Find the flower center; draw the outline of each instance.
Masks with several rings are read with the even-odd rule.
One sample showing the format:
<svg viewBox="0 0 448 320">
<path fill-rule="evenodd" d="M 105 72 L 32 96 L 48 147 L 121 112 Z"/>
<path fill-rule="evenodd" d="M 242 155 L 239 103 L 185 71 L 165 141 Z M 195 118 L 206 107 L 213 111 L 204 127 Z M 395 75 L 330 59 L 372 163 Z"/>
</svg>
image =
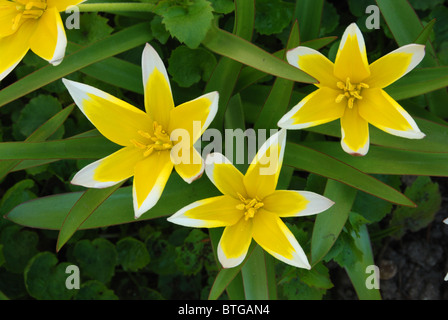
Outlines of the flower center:
<svg viewBox="0 0 448 320">
<path fill-rule="evenodd" d="M 345 83 L 341 81 L 337 82 L 337 87 L 342 90 L 343 90 L 343 93 L 339 95 L 336 99 L 336 103 L 340 103 L 344 98 L 347 98 L 347 102 L 349 109 L 353 108 L 354 103 L 356 99 L 362 100 L 362 94 L 361 96 L 362 89 L 368 89 L 369 87 L 366 83 L 353 84 L 350 82 L 350 78 L 347 78 L 346 82 Z"/>
<path fill-rule="evenodd" d="M 145 144 L 133 139 L 130 141 L 138 148 L 144 150 L 144 157 L 151 155 L 155 151 L 161 151 L 168 150 L 172 149 L 173 145 L 167 132 L 163 129 L 161 125 L 154 121 L 153 126 L 154 126 L 153 135 L 145 131 L 141 130 L 138 131 L 138 134 L 147 139 L 149 143 Z"/>
<path fill-rule="evenodd" d="M 13 24 L 12 28 L 15 32 L 18 28 L 22 19 L 37 19 L 41 17 L 47 8 L 46 0 L 36 0 L 32 1 L 22 0 L 14 0 L 18 13 L 13 20 Z"/>
<path fill-rule="evenodd" d="M 241 202 L 241 203 L 235 207 L 239 210 L 244 211 L 244 217 L 246 221 L 251 218 L 253 218 L 256 213 L 257 213 L 258 209 L 264 206 L 264 202 L 263 204 L 260 199 L 257 197 L 253 199 L 245 199 L 242 195 L 238 193 L 238 196 Z"/>
</svg>

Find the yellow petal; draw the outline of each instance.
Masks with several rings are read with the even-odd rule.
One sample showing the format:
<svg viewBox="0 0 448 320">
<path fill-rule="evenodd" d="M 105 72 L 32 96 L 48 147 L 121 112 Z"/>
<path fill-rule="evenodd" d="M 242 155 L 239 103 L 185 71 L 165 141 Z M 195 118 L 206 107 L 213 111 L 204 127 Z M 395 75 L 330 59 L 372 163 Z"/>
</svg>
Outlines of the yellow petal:
<svg viewBox="0 0 448 320">
<path fill-rule="evenodd" d="M 168 128 L 170 120 L 170 113 L 174 106 L 169 79 L 164 65 L 161 59 L 155 50 L 148 44 L 146 44 L 142 57 L 143 80 L 145 97 L 145 105 L 147 113 L 164 128 Z"/>
<path fill-rule="evenodd" d="M 359 101 L 359 113 L 366 121 L 386 132 L 398 136 L 411 139 L 422 139 L 426 135 L 422 133 L 413 119 L 399 104 L 382 89 L 377 88 L 363 91 L 363 100 Z"/>
<path fill-rule="evenodd" d="M 341 92 L 326 87 L 322 87 L 308 95 L 280 119 L 277 126 L 287 129 L 302 129 L 322 124 L 341 118 L 344 113 L 346 103 L 335 103 L 336 99 Z"/>
<path fill-rule="evenodd" d="M 229 195 L 236 199 L 239 199 L 238 193 L 243 196 L 247 198 L 247 193 L 244 185 L 243 178 L 243 174 L 237 169 L 233 165 L 226 157 L 219 153 L 212 153 L 207 157 L 206 162 L 205 171 L 208 177 L 221 193 L 225 195 Z"/>
<path fill-rule="evenodd" d="M 72 181 L 72 184 L 79 185 L 89 188 L 107 188 L 131 177 L 134 175 L 134 169 L 136 164 L 143 159 L 143 154 L 142 150 L 132 147 L 125 147 L 109 156 L 94 162 L 86 166 L 75 175 Z"/>
<path fill-rule="evenodd" d="M 304 216 L 316 214 L 326 210 L 334 204 L 334 202 L 325 197 L 315 193 L 306 191 L 278 190 L 263 199 L 263 209 L 276 214 L 280 217 L 289 217 Z"/>
<path fill-rule="evenodd" d="M 70 6 L 73 6 L 81 3 L 87 1 L 85 0 L 47 0 L 47 6 L 50 8 L 55 7 L 59 12 L 64 11 Z"/>
<path fill-rule="evenodd" d="M 19 63 L 23 58 L 28 51 L 30 47 L 29 42 L 34 30 L 36 26 L 37 21 L 33 19 L 27 19 L 18 29 L 16 32 L 6 37 L 0 39 L 0 81 L 10 73 Z"/>
<path fill-rule="evenodd" d="M 226 227 L 218 245 L 218 259 L 224 268 L 231 268 L 240 264 L 245 258 L 252 239 L 253 225 L 252 219 L 246 220 L 242 217 L 236 224 Z"/>
<path fill-rule="evenodd" d="M 48 8 L 38 20 L 37 28 L 30 40 L 30 46 L 32 51 L 42 58 L 48 61 L 55 66 L 61 63 L 64 57 L 67 43 L 67 40 L 63 23 L 60 15 L 57 9 L 53 7 L 54 8 Z"/>
<path fill-rule="evenodd" d="M 309 269 L 311 268 L 308 262 L 308 260 L 303 250 L 291 232 L 278 216 L 275 214 L 262 209 L 260 209 L 253 219 L 253 238 L 263 249 L 276 258 L 286 263 L 297 267 Z"/>
<path fill-rule="evenodd" d="M 197 201 L 183 208 L 167 219 L 171 222 L 180 225 L 189 227 L 208 228 L 221 227 L 233 225 L 237 223 L 241 219 L 243 215 L 240 210 L 236 209 L 236 206 L 241 202 L 227 195 L 220 196 Z"/>
<path fill-rule="evenodd" d="M 171 173 L 173 168 L 173 165 L 170 159 L 170 155 L 169 151 L 161 151 L 159 152 L 155 152 L 141 161 L 137 163 L 135 167 L 133 189 L 133 194 L 135 217 L 138 218 L 145 212 L 152 208 L 156 204 L 160 197 Z"/>
<path fill-rule="evenodd" d="M 13 24 L 13 22 L 18 13 L 15 3 L 8 1 L 0 1 L 0 38 L 11 35 L 11 34 L 15 32 L 12 28 Z"/>
<path fill-rule="evenodd" d="M 316 84 L 317 87 L 327 87 L 337 89 L 337 82 L 341 80 L 335 77 L 333 73 L 334 69 L 334 64 L 327 58 L 319 52 L 313 49 L 306 47 L 298 47 L 287 52 L 287 59 L 290 64 L 302 70 L 310 75 L 319 81 L 319 84 Z"/>
<path fill-rule="evenodd" d="M 423 59 L 425 55 L 425 45 L 410 44 L 405 46 L 401 47 L 377 60 L 370 65 L 371 76 L 364 81 L 372 88 L 384 88 L 396 81 L 415 68 Z"/>
<path fill-rule="evenodd" d="M 205 164 L 200 154 L 194 147 L 190 147 L 189 149 L 185 149 L 187 154 L 175 155 L 173 160 L 173 153 L 174 147 L 171 151 L 171 157 L 172 161 L 175 165 L 175 169 L 178 174 L 188 183 L 190 183 L 201 177 L 205 168 Z"/>
<path fill-rule="evenodd" d="M 346 108 L 344 115 L 341 119 L 341 129 L 342 135 L 341 144 L 344 151 L 350 154 L 355 155 L 362 156 L 368 153 L 369 145 L 369 135 L 368 122 L 358 114 L 358 104 L 355 104 L 353 108 Z"/>
<path fill-rule="evenodd" d="M 369 77 L 370 73 L 363 35 L 355 23 L 352 23 L 345 31 L 340 43 L 339 49 L 336 58 L 335 62 L 334 75 L 341 80 L 345 82 L 347 78 L 350 78 L 351 83 L 361 83 L 365 78 Z"/>
<path fill-rule="evenodd" d="M 261 147 L 251 163 L 243 179 L 249 198 L 253 199 L 257 197 L 262 200 L 268 195 L 274 192 L 276 187 L 282 165 L 284 152 L 286 141 L 286 129 L 281 129 L 280 131 L 270 137 Z"/>
<path fill-rule="evenodd" d="M 63 79 L 63 81 L 73 99 L 79 108 L 99 131 L 108 139 L 122 146 L 134 146 L 131 140 L 135 140 L 144 143 L 146 142 L 142 136 L 137 131 L 142 130 L 148 132 L 153 129 L 153 123 L 149 116 L 141 110 L 111 95 L 90 86 L 69 80 Z"/>
<path fill-rule="evenodd" d="M 184 138 L 180 139 L 184 145 L 188 142 L 187 146 L 192 146 L 208 127 L 215 116 L 217 112 L 219 96 L 217 92 L 211 92 L 191 101 L 181 104 L 172 110 L 170 116 L 170 122 L 168 131 L 174 136 L 177 132 L 183 137 L 184 135 L 189 138 L 187 142 Z"/>
</svg>

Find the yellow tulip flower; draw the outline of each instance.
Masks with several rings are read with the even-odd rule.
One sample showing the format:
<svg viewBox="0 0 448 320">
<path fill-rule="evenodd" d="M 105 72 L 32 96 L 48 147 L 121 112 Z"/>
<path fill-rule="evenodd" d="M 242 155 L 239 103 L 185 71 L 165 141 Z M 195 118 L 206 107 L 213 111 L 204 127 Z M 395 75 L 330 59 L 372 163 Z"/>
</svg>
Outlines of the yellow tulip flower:
<svg viewBox="0 0 448 320">
<path fill-rule="evenodd" d="M 86 0 L 16 0 L 10 1 L 4 0 L 0 0 L 0 81 L 10 73 L 18 64 L 23 58 L 29 49 L 42 58 L 54 65 L 61 63 L 65 54 L 67 42 L 64 26 L 59 12 L 64 11 L 70 6 L 78 4 Z"/>
<path fill-rule="evenodd" d="M 218 245 L 218 258 L 224 268 L 235 267 L 243 261 L 253 238 L 261 247 L 276 258 L 286 263 L 297 267 L 311 269 L 306 255 L 296 239 L 281 218 L 304 216 L 320 213 L 333 205 L 332 201 L 318 194 L 306 191 L 276 190 L 277 183 L 282 165 L 286 138 L 286 130 L 282 129 L 267 140 L 260 149 L 244 175 L 233 166 L 229 160 L 219 153 L 210 154 L 207 158 L 205 171 L 209 178 L 223 195 L 194 202 L 180 210 L 167 219 L 171 222 L 183 226 L 203 228 L 225 227 L 223 234 Z"/>
<path fill-rule="evenodd" d="M 63 79 L 65 85 L 78 107 L 97 129 L 109 140 L 124 147 L 116 152 L 85 167 L 74 176 L 72 183 L 90 188 L 104 188 L 112 186 L 133 176 L 133 202 L 136 219 L 156 204 L 160 197 L 173 168 L 186 182 L 190 183 L 202 175 L 204 168 L 204 161 L 193 145 L 207 128 L 216 114 L 218 106 L 218 92 L 212 92 L 175 107 L 165 66 L 155 50 L 148 43 L 143 52 L 142 61 L 144 92 L 146 112 L 104 92 L 87 85 Z M 176 140 L 171 137 L 180 131 L 187 134 Z M 196 131 L 195 124 L 200 124 Z M 177 153 L 172 151 L 178 149 Z"/>
<path fill-rule="evenodd" d="M 278 123 L 279 127 L 289 129 L 300 129 L 318 125 L 340 119 L 342 136 L 341 144 L 344 151 L 353 155 L 365 155 L 369 148 L 369 123 L 390 134 L 411 139 L 420 139 L 425 137 L 409 114 L 392 98 L 383 89 L 409 72 L 419 64 L 425 55 L 425 45 L 411 44 L 402 47 L 388 54 L 369 65 L 363 36 L 357 25 L 353 23 L 346 30 L 341 40 L 335 63 L 332 62 L 319 52 L 306 47 L 298 47 L 289 51 L 287 57 L 289 63 L 308 73 L 320 82 L 316 85 L 318 89 L 307 96 L 288 112 Z"/>
</svg>

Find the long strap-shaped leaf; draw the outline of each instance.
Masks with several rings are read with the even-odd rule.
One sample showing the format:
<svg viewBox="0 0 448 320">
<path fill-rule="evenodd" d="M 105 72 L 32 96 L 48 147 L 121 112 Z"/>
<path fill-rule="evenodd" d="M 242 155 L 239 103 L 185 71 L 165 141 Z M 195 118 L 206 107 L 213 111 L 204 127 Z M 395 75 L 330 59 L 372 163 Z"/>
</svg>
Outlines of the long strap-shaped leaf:
<svg viewBox="0 0 448 320">
<path fill-rule="evenodd" d="M 213 52 L 230 58 L 269 74 L 279 77 L 298 82 L 309 83 L 317 83 L 317 80 L 299 69 L 292 66 L 285 61 L 280 59 L 242 38 L 228 32 L 220 29 L 213 25 L 202 44 Z"/>
<path fill-rule="evenodd" d="M 96 137 L 74 138 L 44 142 L 10 142 L 0 143 L 0 160 L 26 160 L 49 159 L 98 159 L 117 151 L 119 147 L 102 136 L 98 136 Z"/>
<path fill-rule="evenodd" d="M 49 137 L 61 126 L 73 110 L 74 106 L 75 105 L 71 105 L 64 109 L 59 112 L 38 128 L 24 141 L 28 142 L 37 142 L 46 140 Z M 20 160 L 11 160 L 9 161 L 0 161 L 0 180 L 12 170 L 18 166 L 22 161 Z"/>
<path fill-rule="evenodd" d="M 375 268 L 370 270 L 369 267 L 375 267 L 370 239 L 367 227 L 368 226 L 364 225 L 360 227 L 359 236 L 352 231 L 351 235 L 354 239 L 355 244 L 363 253 L 362 260 L 357 262 L 351 266 L 345 268 L 350 279 L 360 300 L 381 300 L 381 295 L 379 289 L 379 271 Z M 375 277 L 375 281 L 378 285 L 373 287 L 369 277 Z M 375 275 L 370 273 L 373 269 L 376 273 Z"/>
<path fill-rule="evenodd" d="M 96 209 L 116 191 L 118 190 L 123 183 L 120 183 L 116 185 L 108 188 L 100 189 L 90 189 L 86 190 L 67 215 L 59 232 L 56 248 L 58 252 L 62 247 L 88 218 L 93 214 Z"/>
<path fill-rule="evenodd" d="M 63 62 L 59 66 L 55 67 L 48 65 L 23 78 L 0 91 L 0 107 L 50 83 L 94 63 L 126 51 L 143 44 L 153 38 L 150 32 L 150 23 L 144 23 L 138 24 L 118 32 L 104 39 L 90 45 L 72 54 L 65 57 Z"/>
<path fill-rule="evenodd" d="M 186 184 L 174 171 L 170 177 L 159 202 L 150 210 L 144 214 L 137 220 L 135 219 L 132 201 L 132 187 L 123 187 L 117 190 L 109 197 L 95 210 L 95 214 L 90 215 L 82 224 L 79 228 L 79 230 L 97 228 L 163 217 L 173 214 L 182 208 L 191 203 L 198 200 L 219 195 L 219 193 L 210 181 L 206 179 L 201 179 L 195 182 L 186 189 Z M 34 228 L 54 230 L 60 230 L 69 212 L 82 196 L 84 192 L 72 192 L 39 198 L 20 204 L 4 217 L 18 224 Z"/>
<path fill-rule="evenodd" d="M 339 143 L 335 142 L 314 142 L 310 146 L 314 149 L 320 151 L 362 171 L 371 174 L 408 175 L 441 176 L 448 177 L 448 153 L 436 153 L 420 152 L 387 148 L 376 146 L 371 146 L 367 155 L 361 158 L 349 155 L 342 150 Z"/>
<path fill-rule="evenodd" d="M 415 204 L 403 194 L 373 177 L 325 154 L 304 146 L 290 143 L 287 143 L 285 151 L 284 165 L 290 166 L 323 176 L 331 179 L 339 181 L 349 186 L 390 202 L 402 205 L 415 207 Z"/>
<path fill-rule="evenodd" d="M 333 246 L 346 222 L 355 199 L 357 192 L 356 190 L 335 180 L 328 180 L 326 186 L 324 194 L 326 197 L 334 201 L 335 203 L 331 208 L 317 215 L 313 229 L 311 247 L 311 262 L 313 266 L 321 261 Z"/>
</svg>

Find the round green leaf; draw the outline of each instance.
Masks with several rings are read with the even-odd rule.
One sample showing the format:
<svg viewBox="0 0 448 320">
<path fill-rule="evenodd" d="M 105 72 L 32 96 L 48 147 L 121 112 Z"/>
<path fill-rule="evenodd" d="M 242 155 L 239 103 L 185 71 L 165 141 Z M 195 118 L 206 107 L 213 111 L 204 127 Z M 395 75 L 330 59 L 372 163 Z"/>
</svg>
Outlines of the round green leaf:
<svg viewBox="0 0 448 320">
<path fill-rule="evenodd" d="M 35 298 L 41 300 L 68 300 L 74 295 L 76 291 L 68 289 L 65 284 L 67 278 L 66 269 L 69 263 L 64 263 L 58 264 L 58 260 L 56 256 L 49 252 L 42 252 L 33 257 L 26 269 L 24 274 L 26 287 L 30 295 Z"/>
<path fill-rule="evenodd" d="M 118 263 L 122 266 L 125 271 L 137 271 L 145 267 L 150 261 L 150 256 L 145 244 L 137 239 L 130 237 L 119 240 L 116 247 L 118 254 Z"/>
</svg>

